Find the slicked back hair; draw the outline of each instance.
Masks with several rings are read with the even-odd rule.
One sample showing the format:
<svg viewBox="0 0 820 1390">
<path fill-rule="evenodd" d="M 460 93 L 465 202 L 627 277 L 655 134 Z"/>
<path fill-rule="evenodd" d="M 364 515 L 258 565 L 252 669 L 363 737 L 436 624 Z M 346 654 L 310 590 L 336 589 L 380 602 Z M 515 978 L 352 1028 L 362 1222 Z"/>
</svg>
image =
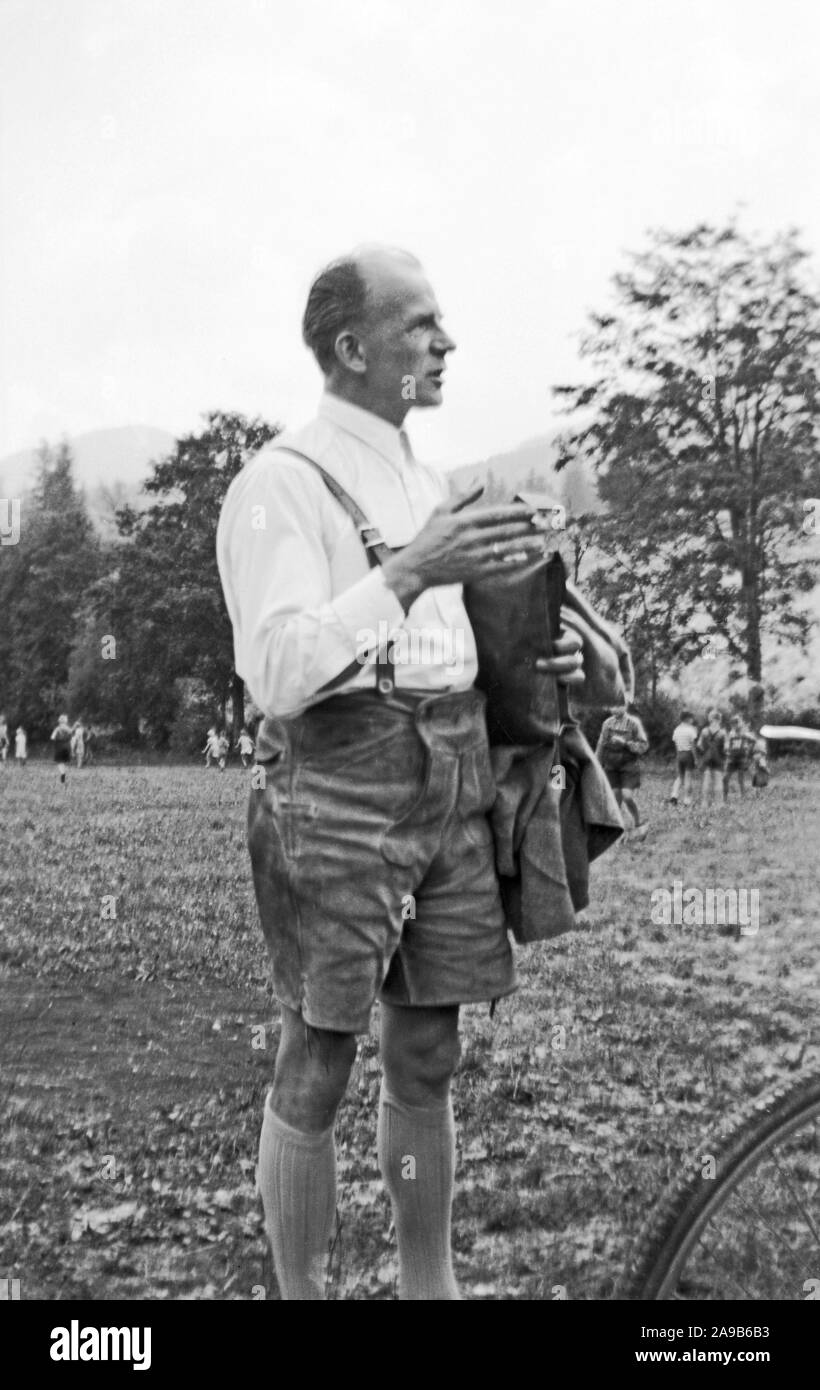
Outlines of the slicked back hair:
<svg viewBox="0 0 820 1390">
<path fill-rule="evenodd" d="M 335 341 L 340 332 L 361 323 L 368 309 L 368 288 L 360 263 L 370 254 L 399 258 L 420 267 L 418 258 L 400 247 L 365 244 L 332 262 L 317 274 L 310 288 L 302 322 L 303 341 L 313 353 L 323 373 L 328 374 L 335 360 Z"/>
<path fill-rule="evenodd" d="M 328 264 L 314 279 L 309 292 L 302 323 L 303 340 L 313 353 L 322 371 L 327 374 L 335 360 L 335 339 L 341 331 L 361 320 L 366 308 L 367 286 L 356 259 L 348 255 Z"/>
</svg>

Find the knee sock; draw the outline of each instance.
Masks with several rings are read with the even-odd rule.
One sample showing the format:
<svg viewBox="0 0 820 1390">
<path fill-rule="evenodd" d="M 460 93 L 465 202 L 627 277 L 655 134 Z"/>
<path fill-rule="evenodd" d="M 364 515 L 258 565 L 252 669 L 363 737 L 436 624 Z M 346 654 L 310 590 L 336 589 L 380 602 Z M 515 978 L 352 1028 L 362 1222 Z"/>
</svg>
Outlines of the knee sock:
<svg viewBox="0 0 820 1390">
<path fill-rule="evenodd" d="M 296 1130 L 277 1117 L 267 1100 L 261 1134 L 257 1177 L 282 1300 L 316 1301 L 325 1299 L 325 1269 L 336 1209 L 336 1172 L 333 1127 L 317 1134 Z"/>
<path fill-rule="evenodd" d="M 398 1244 L 400 1300 L 460 1300 L 460 1296 L 452 1268 L 450 1233 L 455 1160 L 455 1135 L 451 1100 L 432 1108 L 409 1107 L 391 1096 L 382 1082 L 378 1127 L 378 1157 L 383 1178 L 391 1199 Z"/>
</svg>

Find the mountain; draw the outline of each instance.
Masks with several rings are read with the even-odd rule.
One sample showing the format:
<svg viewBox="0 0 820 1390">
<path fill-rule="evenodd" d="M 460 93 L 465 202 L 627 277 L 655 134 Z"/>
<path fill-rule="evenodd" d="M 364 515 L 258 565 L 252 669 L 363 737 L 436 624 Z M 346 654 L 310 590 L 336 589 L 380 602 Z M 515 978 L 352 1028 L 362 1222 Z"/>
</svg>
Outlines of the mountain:
<svg viewBox="0 0 820 1390">
<path fill-rule="evenodd" d="M 496 500 L 500 497 L 510 498 L 521 489 L 545 492 L 566 508 L 568 517 L 601 510 L 593 469 L 580 460 L 576 460 L 557 473 L 553 470 L 558 450 L 557 433 L 536 437 L 510 450 L 474 464 L 454 468 L 449 475 L 457 491 L 464 491 L 481 481 L 488 486 L 488 500 Z"/>
<path fill-rule="evenodd" d="M 77 484 L 84 489 L 90 514 L 97 529 L 104 538 L 111 539 L 115 535 L 114 510 L 128 503 L 137 504 L 141 485 L 150 473 L 150 464 L 173 450 L 175 438 L 169 431 L 150 426 L 138 425 L 91 431 L 67 438 L 74 462 L 74 474 Z M 23 495 L 33 484 L 36 476 L 37 450 L 28 449 L 0 459 L 0 496 L 8 498 Z"/>
<path fill-rule="evenodd" d="M 114 511 L 127 503 L 139 506 L 141 485 L 150 472 L 150 464 L 172 451 L 176 440 L 170 432 L 150 426 L 128 426 L 87 432 L 67 439 L 73 455 L 76 482 L 84 489 L 89 510 L 99 534 L 109 540 L 116 534 Z M 555 474 L 557 432 L 533 438 L 508 451 L 494 455 L 478 463 L 455 468 L 449 473 L 457 490 L 466 490 L 471 483 L 489 481 L 487 501 L 511 496 L 521 488 L 544 492 L 565 506 L 568 517 L 600 509 L 592 468 L 577 461 Z M 32 486 L 36 475 L 36 449 L 27 450 L 0 459 L 0 497 L 20 496 Z"/>
</svg>

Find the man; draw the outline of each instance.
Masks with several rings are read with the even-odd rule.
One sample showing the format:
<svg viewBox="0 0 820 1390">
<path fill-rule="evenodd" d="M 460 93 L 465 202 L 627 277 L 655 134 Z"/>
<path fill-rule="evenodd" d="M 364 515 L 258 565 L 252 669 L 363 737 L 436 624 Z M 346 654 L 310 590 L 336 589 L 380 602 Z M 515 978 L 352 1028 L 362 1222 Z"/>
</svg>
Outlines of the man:
<svg viewBox="0 0 820 1390">
<path fill-rule="evenodd" d="M 647 832 L 647 823 L 642 821 L 635 794 L 641 783 L 638 759 L 648 751 L 649 742 L 641 722 L 628 703 L 617 709 L 603 723 L 596 752 L 598 758 L 613 789 L 619 808 L 625 805 L 633 820 L 633 839 L 644 839 Z"/>
<path fill-rule="evenodd" d="M 220 571 L 234 632 L 236 667 L 265 716 L 257 736 L 257 760 L 266 770 L 265 787 L 250 791 L 249 840 L 256 893 L 282 1016 L 281 1039 L 261 1134 L 258 1177 L 281 1295 L 286 1299 L 323 1299 L 325 1258 L 336 1212 L 333 1122 L 355 1058 L 357 1034 L 367 1031 L 374 1001 L 379 997 L 383 1078 L 378 1126 L 378 1158 L 394 1210 L 402 1299 L 458 1300 L 449 1247 L 455 1149 L 450 1084 L 459 1057 L 458 1006 L 508 995 L 516 984 L 494 865 L 487 814 L 495 793 L 472 633 L 462 601 L 461 584 L 523 565 L 545 546 L 522 505 L 471 507 L 479 492 L 451 501 L 444 478 L 415 460 L 403 424 L 409 409 L 440 405 L 446 357 L 454 350 L 434 294 L 415 256 L 384 248 L 366 248 L 335 262 L 318 275 L 309 292 L 302 330 L 326 381 L 317 421 L 266 446 L 231 484 L 216 537 Z M 391 552 L 371 568 L 361 534 L 310 458 L 353 498 Z M 574 629 L 560 639 L 544 669 L 571 686 L 583 681 L 582 639 Z M 379 692 L 372 658 L 384 659 L 383 632 L 409 633 L 399 665 L 380 667 Z"/>
</svg>

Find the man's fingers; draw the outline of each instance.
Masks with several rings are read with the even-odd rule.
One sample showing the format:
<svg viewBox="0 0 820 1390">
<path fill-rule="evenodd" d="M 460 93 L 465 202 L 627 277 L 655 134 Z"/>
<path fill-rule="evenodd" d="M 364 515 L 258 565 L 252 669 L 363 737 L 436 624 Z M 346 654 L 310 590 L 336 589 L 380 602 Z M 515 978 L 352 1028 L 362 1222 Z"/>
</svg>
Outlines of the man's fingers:
<svg viewBox="0 0 820 1390">
<path fill-rule="evenodd" d="M 568 630 L 563 635 L 555 639 L 553 643 L 553 649 L 556 656 L 566 654 L 573 654 L 583 650 L 583 640 L 580 634 L 574 630 Z"/>
<path fill-rule="evenodd" d="M 477 526 L 484 528 L 490 528 L 508 523 L 517 522 L 523 525 L 526 530 L 533 531 L 528 508 L 522 502 L 498 506 L 477 508 L 470 514 L 470 521 Z"/>
<path fill-rule="evenodd" d="M 497 523 L 490 527 L 478 527 L 470 526 L 469 541 L 474 544 L 486 547 L 496 543 L 503 543 L 514 540 L 521 542 L 530 542 L 530 549 L 543 551 L 544 547 L 543 536 L 533 532 L 528 523 L 513 520 L 502 523 Z"/>
<path fill-rule="evenodd" d="M 536 658 L 535 669 L 541 673 L 555 676 L 568 675 L 579 673 L 583 680 L 583 663 L 578 652 L 567 655 L 559 655 L 549 658 Z"/>
<path fill-rule="evenodd" d="M 452 512 L 458 512 L 469 506 L 479 498 L 481 497 L 485 490 L 485 484 L 479 484 L 464 493 L 456 495 L 449 500 L 449 510 Z"/>
</svg>

